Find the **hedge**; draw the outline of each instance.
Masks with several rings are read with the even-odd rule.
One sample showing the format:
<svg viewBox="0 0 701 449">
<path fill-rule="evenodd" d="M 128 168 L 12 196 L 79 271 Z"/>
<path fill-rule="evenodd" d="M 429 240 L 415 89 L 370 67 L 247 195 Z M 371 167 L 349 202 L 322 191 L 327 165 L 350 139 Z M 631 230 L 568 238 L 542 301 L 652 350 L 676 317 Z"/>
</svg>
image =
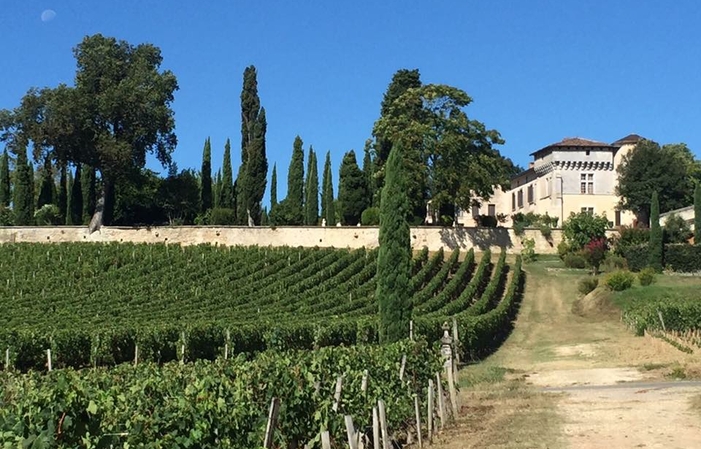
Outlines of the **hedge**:
<svg viewBox="0 0 701 449">
<path fill-rule="evenodd" d="M 667 244 L 664 248 L 664 266 L 676 272 L 696 272 L 701 271 L 701 246 L 695 246 L 687 244 Z M 624 250 L 624 256 L 627 261 L 629 270 L 637 272 L 648 266 L 648 245 L 638 245 L 629 247 Z"/>
</svg>

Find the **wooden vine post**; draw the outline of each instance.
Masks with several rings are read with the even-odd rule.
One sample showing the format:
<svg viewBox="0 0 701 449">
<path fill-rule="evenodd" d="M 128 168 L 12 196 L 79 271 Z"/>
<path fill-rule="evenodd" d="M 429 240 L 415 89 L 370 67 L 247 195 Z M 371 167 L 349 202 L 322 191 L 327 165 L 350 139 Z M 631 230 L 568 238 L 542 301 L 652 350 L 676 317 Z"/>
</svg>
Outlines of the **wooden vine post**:
<svg viewBox="0 0 701 449">
<path fill-rule="evenodd" d="M 453 360 L 453 353 L 452 346 L 453 340 L 449 333 L 450 327 L 446 321 L 443 326 L 444 334 L 441 340 L 441 352 L 444 358 L 444 367 L 447 377 L 453 415 L 453 419 L 457 421 L 459 407 L 457 401 L 457 394 L 454 381 Z"/>
<path fill-rule="evenodd" d="M 273 398 L 271 401 L 265 435 L 264 443 L 263 447 L 266 449 L 273 449 L 273 439 L 274 429 L 276 428 L 280 405 L 280 401 L 279 398 Z"/>
</svg>

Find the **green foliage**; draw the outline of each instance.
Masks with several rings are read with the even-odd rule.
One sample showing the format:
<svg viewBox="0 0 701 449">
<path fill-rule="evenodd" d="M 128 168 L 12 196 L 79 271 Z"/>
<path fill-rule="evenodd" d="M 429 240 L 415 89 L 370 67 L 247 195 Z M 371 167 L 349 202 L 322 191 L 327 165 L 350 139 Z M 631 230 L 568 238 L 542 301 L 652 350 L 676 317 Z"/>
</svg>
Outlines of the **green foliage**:
<svg viewBox="0 0 701 449">
<path fill-rule="evenodd" d="M 662 147 L 655 142 L 648 140 L 641 140 L 629 154 L 625 155 L 617 170 L 620 178 L 615 193 L 621 197 L 621 205 L 624 210 L 629 210 L 635 213 L 641 223 L 647 224 L 651 216 L 651 208 L 650 199 L 654 191 L 659 193 L 659 212 L 665 212 L 686 206 L 692 202 L 693 180 L 693 173 L 698 165 L 689 149 L 684 144 L 674 145 L 666 145 Z M 666 161 L 662 165 L 659 161 Z"/>
<path fill-rule="evenodd" d="M 2 158 L 0 161 L 0 206 L 9 207 L 12 199 L 11 192 L 11 178 L 9 166 L 9 157 L 6 148 L 3 153 Z"/>
<path fill-rule="evenodd" d="M 34 212 L 34 220 L 37 225 L 42 226 L 58 225 L 61 224 L 61 218 L 60 212 L 57 206 L 53 204 L 45 204 Z"/>
<path fill-rule="evenodd" d="M 563 262 L 565 266 L 569 268 L 581 269 L 586 268 L 587 262 L 585 258 L 579 253 L 569 253 L 564 256 Z"/>
<path fill-rule="evenodd" d="M 630 246 L 624 249 L 624 256 L 627 262 L 628 268 L 632 271 L 637 272 L 648 266 L 649 257 L 648 244 L 646 243 L 644 244 Z"/>
<path fill-rule="evenodd" d="M 380 224 L 380 211 L 378 207 L 369 207 L 362 212 L 361 219 L 361 224 L 364 226 L 376 226 Z"/>
<path fill-rule="evenodd" d="M 694 245 L 701 245 L 701 182 L 697 182 L 695 187 L 694 194 Z"/>
<path fill-rule="evenodd" d="M 201 196 L 198 191 L 198 181 L 195 173 L 191 170 L 184 170 L 179 173 L 172 173 L 165 179 L 160 184 L 158 191 L 158 199 L 159 205 L 165 214 L 170 224 L 192 224 L 194 220 L 201 208 L 200 204 Z"/>
<path fill-rule="evenodd" d="M 372 139 L 367 139 L 365 143 L 364 152 L 363 165 L 362 169 L 364 176 L 369 199 L 369 204 L 372 206 L 376 206 L 375 197 L 375 183 L 374 174 L 375 168 L 372 156 Z"/>
<path fill-rule="evenodd" d="M 235 209 L 235 197 L 232 168 L 231 155 L 231 148 L 230 141 L 228 138 L 225 144 L 223 157 L 222 170 L 222 181 L 220 187 L 219 194 L 218 207 L 224 209 Z"/>
<path fill-rule="evenodd" d="M 309 226 L 316 226 L 319 221 L 319 192 L 318 169 L 316 154 L 310 145 L 309 152 L 307 174 L 305 185 L 305 201 L 304 205 L 305 219 L 305 224 Z"/>
<path fill-rule="evenodd" d="M 81 168 L 82 170 L 81 180 L 82 184 L 83 202 L 82 221 L 84 224 L 88 224 L 95 210 L 97 198 L 97 188 L 96 169 L 86 164 L 82 164 Z"/>
<path fill-rule="evenodd" d="M 236 225 L 236 213 L 233 209 L 227 208 L 214 208 L 210 210 L 210 211 L 205 222 L 209 225 Z"/>
<path fill-rule="evenodd" d="M 33 193 L 33 177 L 30 163 L 27 159 L 26 148 L 22 147 L 16 151 L 17 156 L 15 164 L 14 176 L 13 207 L 15 225 L 20 226 L 27 226 L 33 223 L 34 206 Z"/>
<path fill-rule="evenodd" d="M 663 240 L 665 244 L 683 243 L 687 243 L 693 234 L 689 225 L 682 217 L 676 214 L 670 214 L 665 222 L 663 229 Z"/>
<path fill-rule="evenodd" d="M 593 274 L 597 275 L 601 264 L 606 256 L 607 246 L 607 242 L 605 238 L 600 238 L 591 241 L 585 245 L 581 253 L 585 259 L 588 266 L 592 268 Z"/>
<path fill-rule="evenodd" d="M 211 172 L 211 142 L 209 136 L 205 141 L 203 151 L 202 163 L 200 175 L 200 195 L 201 213 L 204 213 L 213 207 L 212 173 Z"/>
<path fill-rule="evenodd" d="M 696 245 L 682 244 L 671 244 L 665 246 L 664 260 L 665 266 L 676 272 L 688 272 L 692 273 L 701 272 L 701 247 Z"/>
<path fill-rule="evenodd" d="M 633 284 L 635 277 L 630 271 L 623 270 L 619 270 L 606 274 L 604 278 L 604 283 L 610 290 L 615 291 L 622 291 L 630 288 Z"/>
<path fill-rule="evenodd" d="M 13 210 L 7 207 L 0 205 L 0 226 L 14 226 L 14 215 Z"/>
<path fill-rule="evenodd" d="M 628 265 L 625 257 L 617 255 L 612 252 L 608 252 L 604 260 L 603 265 L 605 271 L 608 272 L 616 270 L 623 270 L 628 269 Z"/>
<path fill-rule="evenodd" d="M 583 295 L 587 295 L 598 287 L 599 281 L 598 277 L 592 276 L 588 276 L 583 278 L 578 281 L 578 289 L 579 293 Z"/>
<path fill-rule="evenodd" d="M 535 239 L 525 239 L 522 241 L 523 247 L 521 254 L 524 263 L 529 263 L 535 261 L 537 257 L 535 250 Z"/>
<path fill-rule="evenodd" d="M 57 199 L 56 203 L 59 211 L 59 224 L 65 224 L 68 207 L 68 190 L 67 167 L 65 163 L 60 165 L 59 172 L 59 183 Z"/>
<path fill-rule="evenodd" d="M 339 172 L 338 205 L 338 212 L 340 215 L 342 224 L 347 225 L 356 225 L 360 222 L 362 212 L 370 205 L 365 176 L 358 166 L 356 160 L 355 152 L 351 150 L 344 155 Z"/>
<path fill-rule="evenodd" d="M 302 139 L 296 135 L 293 145 L 293 150 L 290 165 L 288 172 L 288 181 L 287 196 L 284 202 L 284 206 L 288 220 L 285 224 L 292 225 L 302 225 L 304 222 L 304 155 Z"/>
<path fill-rule="evenodd" d="M 558 255 L 560 259 L 564 261 L 565 256 L 570 253 L 572 252 L 569 244 L 563 239 L 559 244 L 558 242 L 557 249 Z"/>
<path fill-rule="evenodd" d="M 539 228 L 546 239 L 551 237 L 552 232 L 552 228 L 557 227 L 558 217 L 550 217 L 547 213 L 543 214 L 536 214 L 532 212 L 525 214 L 520 212 L 513 215 L 512 218 L 513 228 L 516 235 L 523 235 L 525 228 Z"/>
<path fill-rule="evenodd" d="M 79 163 L 75 169 L 75 175 L 72 183 L 70 192 L 69 223 L 66 224 L 78 225 L 82 224 L 83 206 L 82 176 L 82 169 Z"/>
<path fill-rule="evenodd" d="M 652 284 L 656 281 L 656 273 L 654 269 L 649 267 L 645 268 L 638 273 L 638 278 L 641 286 L 648 286 Z"/>
<path fill-rule="evenodd" d="M 668 293 L 648 301 L 635 301 L 625 305 L 622 315 L 623 321 L 638 335 L 643 335 L 645 331 L 660 331 L 662 328 L 659 316 L 661 313 L 667 331 L 678 331 L 695 330 L 701 328 L 701 303 L 698 296 L 688 297 L 678 296 Z"/>
<path fill-rule="evenodd" d="M 270 196 L 271 210 L 276 206 L 278 202 L 277 197 L 277 177 L 276 164 L 274 164 L 271 177 Z"/>
<path fill-rule="evenodd" d="M 45 158 L 41 173 L 41 184 L 37 203 L 37 207 L 40 208 L 47 204 L 54 204 L 54 191 L 55 189 L 53 168 L 51 163 L 51 159 L 47 156 Z"/>
<path fill-rule="evenodd" d="M 573 211 L 568 218 L 563 224 L 563 230 L 566 241 L 572 251 L 579 251 L 588 243 L 593 240 L 606 237 L 606 230 L 608 226 L 608 221 L 604 215 L 599 215 L 582 212 L 575 214 Z"/>
<path fill-rule="evenodd" d="M 410 229 L 407 219 L 409 208 L 405 181 L 402 170 L 402 155 L 399 145 L 394 145 L 386 165 L 387 171 L 380 204 L 380 213 L 379 246 L 377 265 L 377 285 L 375 296 L 379 300 L 380 338 L 382 342 L 394 342 L 405 338 L 412 314 L 412 305 L 410 285 L 411 271 L 410 267 L 411 251 Z M 347 190 L 354 185 L 347 179 Z M 354 154 L 350 153 L 354 162 Z"/>
<path fill-rule="evenodd" d="M 618 229 L 618 235 L 613 240 L 613 247 L 616 254 L 623 256 L 631 246 L 645 245 L 649 242 L 650 234 L 649 228 L 635 227 L 623 226 Z"/>
<path fill-rule="evenodd" d="M 475 217 L 476 225 L 482 227 L 494 228 L 498 226 L 498 221 L 497 217 L 482 214 Z M 441 223 L 447 226 L 452 225 L 451 217 L 442 217 Z"/>
<path fill-rule="evenodd" d="M 659 222 L 659 208 L 658 195 L 655 190 L 652 195 L 650 211 L 650 236 L 648 248 L 648 265 L 658 272 L 661 272 L 663 267 L 663 234 Z"/>
<path fill-rule="evenodd" d="M 333 182 L 332 170 L 331 165 L 330 152 L 327 152 L 324 168 L 321 198 L 321 213 L 322 219 L 325 219 L 327 226 L 334 226 L 337 222 L 336 217 L 336 213 L 334 197 Z"/>
</svg>

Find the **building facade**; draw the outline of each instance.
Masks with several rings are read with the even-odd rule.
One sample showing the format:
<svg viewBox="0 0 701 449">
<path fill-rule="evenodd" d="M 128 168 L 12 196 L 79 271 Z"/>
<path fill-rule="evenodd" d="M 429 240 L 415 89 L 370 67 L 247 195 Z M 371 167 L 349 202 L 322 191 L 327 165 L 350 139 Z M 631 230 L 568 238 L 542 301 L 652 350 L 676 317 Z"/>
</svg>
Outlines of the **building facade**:
<svg viewBox="0 0 701 449">
<path fill-rule="evenodd" d="M 634 133 L 610 144 L 581 138 L 567 138 L 531 153 L 533 159 L 528 169 L 512 178 L 510 189 L 505 191 L 498 187 L 490 199 L 482 200 L 469 211 L 461 211 L 458 221 L 465 225 L 472 225 L 480 214 L 501 218 L 500 225 L 508 227 L 512 225 L 512 215 L 519 213 L 534 213 L 558 218 L 558 227 L 572 213 L 587 212 L 605 215 L 612 226 L 633 225 L 635 216 L 632 212 L 618 210 L 619 199 L 615 192 L 618 181 L 617 169 L 624 157 L 642 138 Z"/>
</svg>

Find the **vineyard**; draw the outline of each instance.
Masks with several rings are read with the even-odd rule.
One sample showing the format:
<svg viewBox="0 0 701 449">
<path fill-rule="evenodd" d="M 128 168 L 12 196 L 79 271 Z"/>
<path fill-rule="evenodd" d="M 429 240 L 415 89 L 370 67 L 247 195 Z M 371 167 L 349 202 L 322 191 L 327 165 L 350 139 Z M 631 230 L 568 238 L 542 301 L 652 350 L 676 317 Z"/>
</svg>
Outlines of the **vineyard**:
<svg viewBox="0 0 701 449">
<path fill-rule="evenodd" d="M 376 252 L 365 250 L 195 246 L 189 247 L 128 244 L 8 244 L 0 247 L 0 339 L 3 390 L 0 394 L 0 437 L 6 446 L 51 447 L 129 447 L 150 442 L 148 447 L 260 447 L 266 423 L 267 406 L 273 396 L 282 398 L 275 447 L 319 447 L 319 429 L 327 428 L 335 442 L 343 439 L 343 414 L 353 415 L 361 425 L 367 425 L 378 399 L 387 401 L 387 424 L 396 431 L 405 431 L 414 413 L 414 399 L 426 401 L 428 384 L 441 370 L 439 343 L 446 321 L 459 337 L 454 349 L 461 360 L 479 359 L 495 349 L 508 334 L 518 306 L 524 278 L 520 259 L 507 264 L 506 254 L 451 253 L 420 251 L 412 261 L 413 320 L 410 332 L 414 340 L 378 347 L 375 289 Z M 343 396 L 338 413 L 331 411 L 336 381 L 343 376 Z"/>
</svg>

